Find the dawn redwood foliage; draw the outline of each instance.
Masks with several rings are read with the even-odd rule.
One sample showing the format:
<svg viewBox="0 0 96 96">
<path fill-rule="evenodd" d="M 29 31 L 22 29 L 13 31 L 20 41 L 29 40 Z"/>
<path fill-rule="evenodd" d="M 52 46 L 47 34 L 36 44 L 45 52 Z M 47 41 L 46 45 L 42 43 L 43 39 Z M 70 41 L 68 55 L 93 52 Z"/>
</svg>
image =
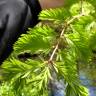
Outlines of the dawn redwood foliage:
<svg viewBox="0 0 96 96">
<path fill-rule="evenodd" d="M 2 71 L 3 77 L 2 75 L 3 82 L 4 78 L 8 82 L 10 82 L 9 86 L 6 90 L 5 94 L 13 94 L 9 96 L 89 96 L 87 88 L 80 84 L 78 68 L 79 63 L 88 64 L 93 62 L 94 55 L 96 51 L 96 20 L 95 22 L 96 16 L 96 11 L 95 0 L 67 0 L 69 1 L 65 3 L 65 7 L 63 8 L 44 10 L 40 13 L 39 18 L 41 21 L 38 25 L 33 28 L 29 28 L 29 30 L 26 34 L 22 34 L 20 38 L 18 40 L 14 45 L 14 51 L 8 59 L 9 60 L 6 60 L 2 66 Z M 4 86 L 8 86 L 4 82 L 1 87 L 2 91 L 2 93 L 0 89 L 0 94 L 3 96 L 3 90 Z"/>
</svg>

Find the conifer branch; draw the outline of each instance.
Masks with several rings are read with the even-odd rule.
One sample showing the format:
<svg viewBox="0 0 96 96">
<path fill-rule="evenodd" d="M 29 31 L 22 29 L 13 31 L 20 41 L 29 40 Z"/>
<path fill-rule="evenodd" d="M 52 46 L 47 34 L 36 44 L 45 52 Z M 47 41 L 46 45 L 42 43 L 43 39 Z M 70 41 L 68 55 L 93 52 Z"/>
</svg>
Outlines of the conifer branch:
<svg viewBox="0 0 96 96">
<path fill-rule="evenodd" d="M 63 30 L 62 30 L 59 38 L 55 47 L 54 48 L 54 49 L 48 61 L 48 64 L 53 64 L 53 59 L 55 55 L 55 54 L 57 51 L 59 47 L 59 45 L 61 42 L 62 36 L 63 38 L 64 33 L 69 25 L 76 19 L 80 18 L 81 17 L 85 15 L 82 13 L 80 14 L 75 16 L 66 23 L 65 24 Z"/>
<path fill-rule="evenodd" d="M 64 28 L 61 33 L 58 41 L 51 55 L 49 61 L 48 59 L 48 63 L 52 63 L 54 56 L 57 51 L 59 47 L 60 41 L 62 40 L 60 40 L 62 37 L 64 33 L 66 28 Z"/>
</svg>

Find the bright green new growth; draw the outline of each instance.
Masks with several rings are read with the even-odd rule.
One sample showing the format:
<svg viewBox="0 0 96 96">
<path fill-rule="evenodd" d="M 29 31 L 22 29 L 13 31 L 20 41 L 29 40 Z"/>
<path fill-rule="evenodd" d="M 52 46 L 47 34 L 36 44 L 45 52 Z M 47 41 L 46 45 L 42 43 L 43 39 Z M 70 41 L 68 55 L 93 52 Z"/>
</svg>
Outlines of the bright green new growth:
<svg viewBox="0 0 96 96">
<path fill-rule="evenodd" d="M 95 9 L 94 4 L 93 6 L 95 0 L 94 1 L 90 0 L 91 2 L 90 4 L 89 0 L 85 0 L 88 2 L 86 2 L 82 0 L 79 2 L 76 0 L 69 0 L 69 6 L 68 6 L 64 8 L 59 8 L 55 9 L 45 10 L 40 13 L 39 18 L 43 21 L 34 28 L 30 29 L 29 28 L 28 34 L 23 34 L 15 44 L 14 47 L 14 51 L 12 56 L 6 61 L 5 61 L 3 66 L 2 66 L 4 74 L 4 79 L 7 79 L 10 83 L 10 87 L 8 87 L 9 89 L 6 88 L 6 92 L 1 91 L 8 85 L 2 85 L 0 92 L 0 96 L 6 96 L 5 93 L 8 96 L 48 96 L 49 90 L 48 86 L 49 80 L 55 80 L 52 77 L 51 71 L 54 69 L 57 74 L 57 79 L 59 80 L 63 78 L 64 80 L 65 88 L 65 92 L 66 96 L 89 96 L 87 88 L 86 88 L 80 84 L 79 77 L 78 68 L 78 64 L 82 63 L 84 64 L 88 64 L 93 61 L 92 60 L 94 54 L 93 51 L 96 51 L 96 43 L 95 45 L 96 39 L 96 20 L 95 22 L 96 14 Z M 18 60 L 18 56 L 16 55 L 26 53 L 24 52 L 28 52 L 31 54 L 37 54 L 36 58 L 32 57 L 26 60 L 23 58 L 25 60 Z M 9 95 L 9 91 L 8 90 L 10 90 L 12 95 Z M 75 2 L 70 2 L 73 1 Z"/>
</svg>

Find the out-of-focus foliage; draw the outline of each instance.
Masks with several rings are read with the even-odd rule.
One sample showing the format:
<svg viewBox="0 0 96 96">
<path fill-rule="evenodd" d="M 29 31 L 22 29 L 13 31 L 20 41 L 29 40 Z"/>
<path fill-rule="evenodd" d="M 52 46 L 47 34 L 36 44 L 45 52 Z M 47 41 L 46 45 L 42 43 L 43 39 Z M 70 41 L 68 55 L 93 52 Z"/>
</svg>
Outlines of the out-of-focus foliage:
<svg viewBox="0 0 96 96">
<path fill-rule="evenodd" d="M 89 96 L 88 93 L 88 89 L 81 85 L 80 83 L 78 71 L 78 65 L 79 63 L 88 64 L 92 62 L 92 58 L 93 58 L 96 51 L 96 15 L 95 0 L 84 0 L 86 1 L 80 0 L 66 0 L 65 7 L 63 8 L 59 8 L 55 9 L 45 10 L 40 13 L 39 18 L 43 21 L 38 25 L 34 28 L 30 29 L 29 30 L 27 34 L 23 34 L 15 44 L 14 47 L 14 51 L 12 55 L 12 56 L 6 60 L 2 66 L 2 82 L 0 86 L 0 96 L 48 96 L 48 94 L 50 90 L 50 88 L 48 88 L 49 80 L 55 80 L 52 76 L 51 71 L 54 69 L 57 74 L 57 78 L 59 82 L 62 78 L 64 79 L 65 89 L 64 91 L 66 96 Z M 27 58 L 26 56 L 21 59 L 18 55 L 26 53 L 30 53 L 30 58 Z M 41 23 L 43 22 L 47 22 L 47 24 L 45 23 Z M 4 80 L 6 80 L 6 84 Z M 8 95 L 5 94 L 10 94 Z"/>
</svg>

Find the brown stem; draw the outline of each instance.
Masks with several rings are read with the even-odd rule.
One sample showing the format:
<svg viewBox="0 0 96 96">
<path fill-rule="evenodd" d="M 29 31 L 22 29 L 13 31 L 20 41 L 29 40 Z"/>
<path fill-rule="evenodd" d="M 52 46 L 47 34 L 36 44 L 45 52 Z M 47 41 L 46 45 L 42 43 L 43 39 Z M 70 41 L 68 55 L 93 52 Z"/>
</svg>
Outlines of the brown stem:
<svg viewBox="0 0 96 96">
<path fill-rule="evenodd" d="M 83 0 L 80 0 L 80 14 L 84 13 L 83 12 Z"/>
<path fill-rule="evenodd" d="M 52 62 L 53 59 L 55 54 L 59 47 L 60 42 L 60 38 L 54 49 L 48 61 L 51 62 Z M 64 28 L 61 33 L 60 36 L 61 39 L 64 33 L 66 28 Z"/>
<path fill-rule="evenodd" d="M 68 26 L 69 25 L 76 19 L 80 18 L 80 17 L 84 15 L 82 14 L 78 14 L 80 15 L 75 16 L 66 23 L 65 24 L 65 25 L 61 33 L 58 41 L 50 57 L 48 61 L 48 64 L 54 64 L 52 62 L 55 54 L 57 51 L 59 47 L 59 45 L 61 41 L 62 35 L 63 37 L 65 30 L 66 32 L 66 29 Z"/>
<path fill-rule="evenodd" d="M 58 49 L 59 43 L 57 43 L 54 50 L 53 51 L 51 56 L 49 60 L 47 61 L 52 62 L 53 58 L 55 54 Z"/>
</svg>

